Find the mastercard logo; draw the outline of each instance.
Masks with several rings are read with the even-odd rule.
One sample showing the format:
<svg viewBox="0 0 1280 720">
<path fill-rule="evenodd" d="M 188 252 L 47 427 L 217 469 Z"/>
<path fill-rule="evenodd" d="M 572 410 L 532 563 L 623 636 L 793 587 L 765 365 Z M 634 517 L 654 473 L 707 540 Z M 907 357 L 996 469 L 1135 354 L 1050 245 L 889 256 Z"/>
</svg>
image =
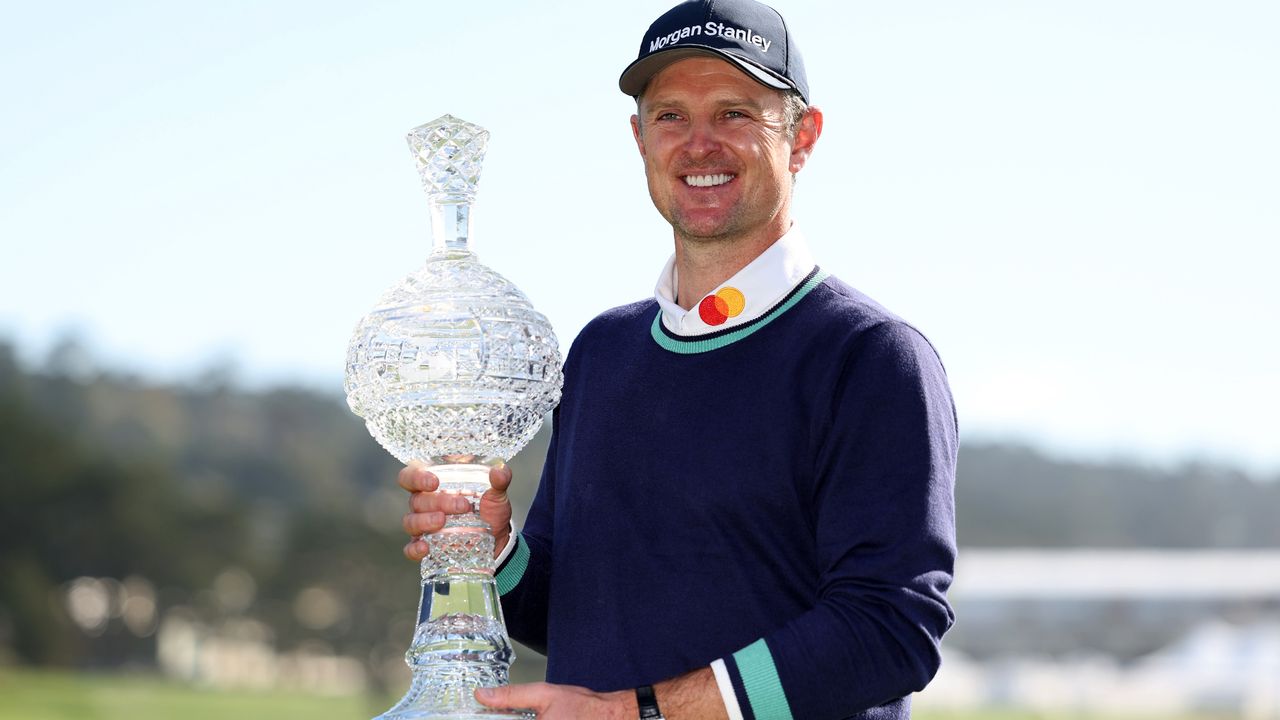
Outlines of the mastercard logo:
<svg viewBox="0 0 1280 720">
<path fill-rule="evenodd" d="M 738 316 L 743 310 L 745 306 L 745 296 L 741 291 L 733 287 L 725 286 L 712 295 L 707 296 L 699 303 L 699 316 L 708 325 L 714 326 L 723 324 L 727 319 Z"/>
</svg>

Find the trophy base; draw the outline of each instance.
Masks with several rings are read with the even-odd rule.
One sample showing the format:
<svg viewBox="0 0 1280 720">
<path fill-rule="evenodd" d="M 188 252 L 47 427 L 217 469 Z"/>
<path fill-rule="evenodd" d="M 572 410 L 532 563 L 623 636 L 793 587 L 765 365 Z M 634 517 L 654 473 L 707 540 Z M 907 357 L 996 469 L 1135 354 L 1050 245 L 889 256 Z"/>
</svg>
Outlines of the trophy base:
<svg viewBox="0 0 1280 720">
<path fill-rule="evenodd" d="M 398 711 L 392 709 L 372 720 L 534 720 L 535 716 L 533 712 L 527 712 L 491 709 L 484 712 L 469 711 L 449 712 L 434 710 L 428 710 L 418 711 L 409 709 Z"/>
<path fill-rule="evenodd" d="M 485 713 L 467 712 L 442 714 L 438 711 L 428 711 L 420 712 L 412 711 L 388 712 L 373 719 L 374 720 L 534 720 L 535 715 L 530 712 L 491 710 Z"/>
<path fill-rule="evenodd" d="M 526 712 L 492 709 L 485 712 L 463 711 L 458 712 L 424 711 L 405 710 L 396 712 L 394 708 L 372 720 L 534 720 L 535 714 L 531 712 Z"/>
</svg>

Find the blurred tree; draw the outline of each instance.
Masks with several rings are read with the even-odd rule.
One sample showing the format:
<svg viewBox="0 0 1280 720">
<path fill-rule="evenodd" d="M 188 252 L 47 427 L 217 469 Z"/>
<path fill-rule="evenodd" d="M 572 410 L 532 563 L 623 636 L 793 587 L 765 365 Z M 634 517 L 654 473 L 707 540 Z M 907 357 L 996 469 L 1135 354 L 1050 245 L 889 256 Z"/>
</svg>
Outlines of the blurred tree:
<svg viewBox="0 0 1280 720">
<path fill-rule="evenodd" d="M 1067 547 L 1280 547 L 1280 478 L 1256 481 L 1238 470 L 1204 464 L 1187 464 L 1172 470 L 1121 462 L 1093 463 L 1050 458 L 1030 448 L 1008 445 L 962 445 L 957 479 L 958 532 L 961 545 Z"/>
</svg>

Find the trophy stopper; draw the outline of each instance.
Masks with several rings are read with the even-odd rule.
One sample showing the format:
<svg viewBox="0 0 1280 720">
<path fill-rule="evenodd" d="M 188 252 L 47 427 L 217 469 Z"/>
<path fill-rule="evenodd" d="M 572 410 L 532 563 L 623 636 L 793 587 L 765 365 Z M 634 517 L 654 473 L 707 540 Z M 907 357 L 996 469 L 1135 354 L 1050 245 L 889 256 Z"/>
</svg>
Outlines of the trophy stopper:
<svg viewBox="0 0 1280 720">
<path fill-rule="evenodd" d="M 429 201 L 433 204 L 468 204 L 474 202 L 480 171 L 488 144 L 489 132 L 481 127 L 446 114 L 430 122 L 412 129 L 406 136 Z"/>
</svg>

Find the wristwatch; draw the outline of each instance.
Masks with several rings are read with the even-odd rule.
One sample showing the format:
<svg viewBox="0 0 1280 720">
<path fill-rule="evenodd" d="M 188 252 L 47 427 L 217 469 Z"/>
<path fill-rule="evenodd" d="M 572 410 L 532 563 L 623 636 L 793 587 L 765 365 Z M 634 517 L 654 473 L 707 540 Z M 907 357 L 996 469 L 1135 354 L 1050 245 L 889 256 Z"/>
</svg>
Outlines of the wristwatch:
<svg viewBox="0 0 1280 720">
<path fill-rule="evenodd" d="M 639 709 L 639 716 L 640 720 L 665 720 L 659 708 L 653 688 L 650 684 L 636 688 L 635 692 Z"/>
</svg>

